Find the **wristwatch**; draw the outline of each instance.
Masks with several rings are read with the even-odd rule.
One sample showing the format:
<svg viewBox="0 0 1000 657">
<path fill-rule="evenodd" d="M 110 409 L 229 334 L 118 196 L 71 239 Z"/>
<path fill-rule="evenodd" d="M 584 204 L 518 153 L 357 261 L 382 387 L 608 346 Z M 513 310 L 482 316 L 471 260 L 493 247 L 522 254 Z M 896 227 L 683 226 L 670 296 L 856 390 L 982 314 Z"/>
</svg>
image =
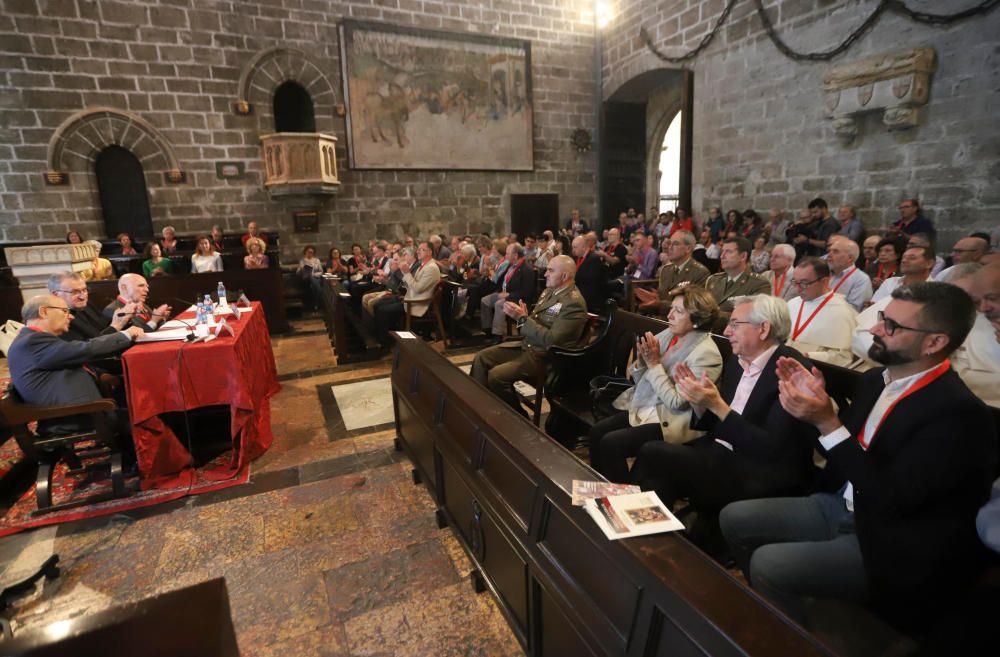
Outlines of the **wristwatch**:
<svg viewBox="0 0 1000 657">
<path fill-rule="evenodd" d="M 523 328 L 523 327 L 527 320 L 527 316 L 523 316 L 516 320 L 516 327 L 519 329 Z"/>
</svg>

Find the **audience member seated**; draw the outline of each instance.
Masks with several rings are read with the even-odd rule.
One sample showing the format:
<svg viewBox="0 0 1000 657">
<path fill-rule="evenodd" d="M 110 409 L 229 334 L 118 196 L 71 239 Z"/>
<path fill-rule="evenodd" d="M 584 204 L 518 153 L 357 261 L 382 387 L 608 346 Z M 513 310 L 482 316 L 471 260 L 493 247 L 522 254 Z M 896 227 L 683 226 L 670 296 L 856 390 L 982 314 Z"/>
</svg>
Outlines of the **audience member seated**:
<svg viewBox="0 0 1000 657">
<path fill-rule="evenodd" d="M 242 243 L 245 245 L 248 240 L 252 238 L 257 238 L 263 240 L 266 246 L 267 242 L 267 238 L 260 230 L 257 222 L 252 221 L 247 224 L 247 233 L 241 237 Z"/>
<path fill-rule="evenodd" d="M 519 244 L 513 243 L 507 246 L 505 257 L 509 264 L 501 279 L 499 290 L 482 298 L 480 304 L 482 330 L 488 336 L 493 335 L 498 342 L 506 332 L 506 316 L 503 311 L 504 304 L 508 301 L 515 303 L 522 301 L 531 302 L 535 296 L 536 274 L 534 269 L 526 260 L 523 247 Z"/>
<path fill-rule="evenodd" d="M 852 362 L 851 341 L 857 321 L 857 313 L 840 294 L 829 291 L 830 269 L 826 262 L 814 257 L 806 257 L 793 270 L 793 283 L 800 295 L 788 302 L 790 316 L 793 323 L 788 345 L 813 360 L 819 360 L 845 366 Z"/>
<path fill-rule="evenodd" d="M 704 285 L 717 301 L 724 319 L 733 310 L 731 299 L 738 296 L 751 296 L 757 294 L 767 294 L 770 287 L 769 283 L 749 270 L 750 243 L 743 237 L 734 237 L 723 240 L 720 256 L 721 271 L 708 277 Z"/>
<path fill-rule="evenodd" d="M 933 237 L 936 232 L 932 222 L 922 215 L 918 199 L 904 199 L 899 206 L 900 219 L 890 226 L 889 233 L 897 235 L 912 235 L 918 233 L 925 233 Z"/>
<path fill-rule="evenodd" d="M 137 256 L 138 254 L 133 244 L 131 237 L 128 233 L 119 233 L 116 238 L 119 242 L 121 246 L 121 255 L 126 256 Z"/>
<path fill-rule="evenodd" d="M 894 290 L 901 285 L 910 285 L 914 283 L 927 281 L 935 262 L 935 253 L 927 247 L 911 247 L 904 251 L 899 268 L 900 275 L 894 276 L 884 281 L 872 297 L 873 303 L 885 298 L 889 298 Z"/>
<path fill-rule="evenodd" d="M 524 301 L 517 304 L 507 302 L 503 311 L 515 320 L 523 338 L 519 341 L 505 342 L 482 350 L 476 356 L 471 369 L 471 376 L 487 387 L 517 411 L 524 414 L 514 391 L 514 382 L 527 379 L 534 384 L 540 368 L 547 367 L 547 349 L 552 346 L 576 347 L 584 335 L 587 324 L 586 302 L 574 283 L 576 267 L 570 256 L 561 255 L 551 258 L 545 271 L 546 287 L 530 314 Z"/>
<path fill-rule="evenodd" d="M 85 403 L 103 398 L 96 378 L 83 367 L 87 362 L 116 354 L 128 348 L 137 337 L 142 334 L 142 329 L 134 326 L 86 341 L 67 341 L 59 338 L 69 329 L 71 311 L 63 299 L 53 295 L 40 295 L 29 300 L 22 308 L 22 318 L 26 326 L 11 343 L 7 356 L 13 386 L 25 403 L 40 406 L 56 406 Z M 38 431 L 41 436 L 73 433 L 86 428 L 79 416 L 39 421 Z M 112 426 L 119 431 L 128 430 L 127 414 L 119 421 L 111 416 Z M 129 441 L 122 441 L 121 447 L 124 455 L 134 455 Z"/>
<path fill-rule="evenodd" d="M 873 291 L 877 291 L 883 282 L 896 275 L 899 262 L 903 250 L 898 239 L 893 237 L 880 240 L 876 246 L 877 259 L 866 271 L 872 282 Z"/>
<path fill-rule="evenodd" d="M 249 270 L 256 269 L 267 269 L 269 266 L 269 258 L 264 252 L 266 247 L 263 241 L 258 238 L 252 238 L 247 241 L 245 247 L 248 253 L 244 257 L 244 267 Z"/>
<path fill-rule="evenodd" d="M 973 289 L 978 301 L 979 314 L 977 318 L 981 317 L 989 321 L 994 333 L 995 343 L 1000 347 L 1000 263 L 989 264 L 977 275 Z M 1000 553 L 1000 477 L 993 484 L 990 501 L 977 514 L 977 529 L 982 542 L 995 552 Z M 992 366 L 996 368 L 1000 359 L 995 359 Z"/>
<path fill-rule="evenodd" d="M 210 232 L 210 241 L 212 250 L 220 253 L 225 251 L 224 237 L 224 233 L 219 225 L 213 225 Z"/>
<path fill-rule="evenodd" d="M 178 243 L 176 238 L 174 226 L 166 226 L 161 230 L 162 238 L 159 242 L 163 255 L 169 255 L 175 253 L 178 247 Z"/>
<path fill-rule="evenodd" d="M 573 238 L 571 246 L 577 269 L 575 280 L 575 284 L 587 303 L 588 311 L 596 314 L 602 312 L 607 296 L 608 280 L 608 269 L 601 257 L 595 253 L 596 237 L 594 233 L 587 233 Z"/>
<path fill-rule="evenodd" d="M 750 258 L 751 271 L 756 274 L 762 274 L 769 269 L 770 253 L 766 246 L 766 237 L 761 232 L 754 240 Z"/>
<path fill-rule="evenodd" d="M 988 405 L 1000 409 L 1000 343 L 989 317 L 983 312 L 977 312 L 974 325 L 968 337 L 961 347 L 955 351 L 951 358 L 953 368 L 972 391 Z M 982 307 L 1000 298 L 1000 263 L 986 267 L 974 262 L 952 266 L 942 283 L 950 283 L 964 289 Z"/>
<path fill-rule="evenodd" d="M 608 243 L 604 249 L 596 252 L 608 268 L 608 277 L 612 280 L 620 278 L 624 274 L 627 262 L 628 249 L 622 242 L 619 228 L 612 228 L 608 230 Z"/>
<path fill-rule="evenodd" d="M 773 209 L 769 211 L 769 222 L 763 226 L 764 233 L 767 237 L 767 246 L 772 249 L 772 257 L 773 255 L 773 247 L 779 244 L 786 243 L 786 233 L 788 226 L 788 220 L 784 218 L 784 211 L 777 209 Z"/>
<path fill-rule="evenodd" d="M 877 267 L 878 253 L 877 248 L 882 239 L 881 235 L 871 235 L 864 240 L 862 247 L 862 252 L 861 256 L 856 263 L 860 269 L 871 277 L 874 270 L 873 267 Z"/>
<path fill-rule="evenodd" d="M 340 249 L 336 247 L 332 247 L 328 254 L 328 259 L 324 265 L 324 272 L 338 276 L 345 280 L 349 275 L 348 270 Z"/>
<path fill-rule="evenodd" d="M 377 272 L 372 280 L 383 288 L 377 291 L 369 292 L 362 297 L 362 307 L 370 316 L 374 317 L 374 309 L 378 303 L 401 293 L 403 282 L 403 273 L 399 267 L 404 259 L 413 259 L 414 253 L 412 248 L 406 246 L 391 257 L 387 273 Z"/>
<path fill-rule="evenodd" d="M 571 217 L 566 225 L 566 229 L 571 236 L 583 235 L 589 231 L 589 229 L 586 221 L 581 218 L 579 210 L 574 208 L 571 212 Z"/>
<path fill-rule="evenodd" d="M 761 276 L 769 285 L 769 294 L 787 301 L 798 295 L 797 289 L 791 283 L 792 277 L 792 265 L 795 259 L 795 250 L 790 244 L 778 243 L 772 249 L 769 270 Z"/>
<path fill-rule="evenodd" d="M 864 233 L 864 228 L 861 220 L 857 217 L 855 208 L 849 205 L 844 205 L 838 208 L 837 214 L 837 218 L 840 224 L 837 234 L 845 237 L 856 244 L 859 244 Z"/>
<path fill-rule="evenodd" d="M 430 244 L 426 241 L 420 243 L 417 250 L 418 265 L 411 254 L 400 261 L 399 269 L 402 274 L 402 284 L 407 289 L 403 297 L 396 296 L 388 297 L 374 305 L 374 319 L 377 337 L 384 346 L 391 345 L 391 339 L 387 332 L 399 329 L 407 310 L 403 300 L 422 301 L 428 302 L 411 304 L 410 313 L 416 317 L 421 317 L 427 313 L 436 288 L 441 279 L 440 269 L 434 259 Z"/>
<path fill-rule="evenodd" d="M 985 255 L 989 252 L 990 248 L 989 242 L 983 237 L 973 237 L 969 236 L 958 240 L 953 247 L 951 253 L 952 266 L 973 262 L 980 262 Z M 947 270 L 947 268 L 939 272 L 932 271 L 931 275 L 933 280 L 941 280 Z"/>
<path fill-rule="evenodd" d="M 819 493 L 803 498 L 762 499 L 736 502 L 723 509 L 720 519 L 722 532 L 752 587 L 800 621 L 805 597 L 839 598 L 874 608 L 883 618 L 905 630 L 919 629 L 949 608 L 969 588 L 985 563 L 987 552 L 976 536 L 974 516 L 988 498 L 997 462 L 997 434 L 992 415 L 949 368 L 948 355 L 964 341 L 974 322 L 975 309 L 972 299 L 959 287 L 938 283 L 921 283 L 898 288 L 874 331 L 873 358 L 888 367 L 863 373 L 852 403 L 837 414 L 817 370 L 809 371 L 798 361 L 782 357 L 778 363 L 780 404 L 793 416 L 816 426 L 827 461 L 825 476 L 840 487 L 837 493 Z"/>
<path fill-rule="evenodd" d="M 659 261 L 657 251 L 651 246 L 652 238 L 641 232 L 634 232 L 631 236 L 632 249 L 627 258 L 629 264 L 626 270 L 626 275 L 638 280 L 647 280 L 653 278 Z"/>
<path fill-rule="evenodd" d="M 132 313 L 131 326 L 137 326 L 147 332 L 155 331 L 160 324 L 169 316 L 172 307 L 167 304 L 163 304 L 154 309 L 145 304 L 149 291 L 148 282 L 141 275 L 129 273 L 122 276 L 118 282 L 119 295 L 103 309 L 103 314 L 109 322 L 121 313 Z"/>
<path fill-rule="evenodd" d="M 434 260 L 438 263 L 439 269 L 447 268 L 452 252 L 449 247 L 444 245 L 441 236 L 432 234 L 428 239 L 428 243 L 431 245 Z M 515 239 L 508 239 L 507 243 L 517 242 L 516 235 L 512 234 Z"/>
<path fill-rule="evenodd" d="M 718 528 L 718 513 L 726 504 L 738 500 L 800 492 L 812 474 L 812 447 L 808 439 L 817 435 L 814 428 L 788 414 L 778 401 L 777 359 L 786 357 L 805 362 L 799 353 L 783 344 L 791 329 L 787 303 L 782 299 L 764 294 L 734 299 L 734 309 L 725 331 L 734 353 L 724 366 L 719 388 L 707 377 L 685 363 L 677 367 L 676 388 L 678 395 L 693 407 L 695 419 L 691 426 L 708 434 L 682 445 L 659 442 L 646 443 L 639 452 L 632 478 L 645 490 L 654 489 L 667 506 L 685 498 L 697 515 L 688 536 L 714 556 L 721 557 L 724 550 Z"/>
<path fill-rule="evenodd" d="M 66 238 L 66 242 L 70 244 L 82 244 L 83 240 L 79 232 L 75 230 L 72 230 L 67 233 Z"/>
<path fill-rule="evenodd" d="M 858 268 L 855 263 L 859 256 L 860 250 L 858 244 L 852 240 L 842 235 L 833 235 L 830 240 L 827 259 L 831 274 L 830 286 L 833 292 L 843 295 L 848 304 L 852 306 L 859 313 L 871 299 L 873 294 L 871 280 L 866 273 Z"/>
<path fill-rule="evenodd" d="M 85 280 L 93 280 L 97 281 L 104 280 L 110 280 L 115 278 L 115 273 L 112 265 L 109 260 L 100 257 L 100 253 L 102 249 L 102 245 L 99 241 L 93 240 L 89 240 L 84 243 L 92 245 L 95 249 L 97 254 L 92 261 L 90 269 L 81 270 L 81 274 Z"/>
<path fill-rule="evenodd" d="M 350 281 L 359 280 L 368 272 L 369 265 L 368 258 L 360 244 L 354 243 L 351 248 L 352 254 L 347 260 L 347 264 Z"/>
<path fill-rule="evenodd" d="M 219 272 L 223 271 L 223 266 L 220 254 L 212 250 L 211 239 L 205 235 L 200 235 L 197 239 L 197 244 L 195 252 L 191 257 L 191 273 Z"/>
<path fill-rule="evenodd" d="M 933 245 L 933 241 L 929 235 L 922 233 L 916 233 L 908 237 L 905 249 L 916 247 L 925 247 L 936 253 Z M 943 257 L 938 254 L 935 257 L 935 263 L 931 271 L 929 280 L 938 280 L 938 275 L 947 267 L 947 263 Z"/>
<path fill-rule="evenodd" d="M 687 285 L 671 290 L 669 297 L 668 328 L 656 335 L 648 331 L 637 344 L 635 359 L 628 368 L 628 375 L 635 385 L 622 392 L 613 405 L 621 412 L 595 423 L 587 437 L 590 462 L 593 468 L 613 482 L 627 482 L 629 473 L 627 459 L 636 456 L 643 445 L 651 441 L 681 444 L 699 436 L 701 432 L 691 430 L 692 407 L 681 395 L 676 386 L 676 373 L 682 365 L 709 381 L 716 381 L 722 373 L 722 357 L 709 332 L 718 314 L 718 307 L 710 293 L 699 287 Z"/>
<path fill-rule="evenodd" d="M 314 311 L 318 308 L 321 280 L 323 269 L 322 263 L 316 256 L 315 248 L 307 245 L 303 250 L 303 256 L 300 260 L 295 273 L 303 283 L 305 294 L 303 308 L 306 312 Z"/>
<path fill-rule="evenodd" d="M 146 245 L 144 254 L 147 259 L 144 261 L 142 266 L 144 274 L 147 278 L 172 274 L 174 270 L 173 262 L 169 259 L 162 256 L 162 247 L 156 242 L 151 242 Z"/>
<path fill-rule="evenodd" d="M 71 320 L 67 329 L 60 337 L 69 341 L 94 339 L 99 336 L 120 331 L 130 324 L 135 303 L 128 303 L 123 306 L 120 312 L 110 319 L 104 316 L 101 310 L 89 303 L 89 290 L 82 276 L 73 272 L 64 272 L 51 275 L 47 283 L 49 292 L 63 300 L 71 310 Z"/>
<path fill-rule="evenodd" d="M 658 275 L 659 283 L 656 291 L 639 288 L 634 289 L 636 297 L 640 302 L 638 307 L 640 311 L 652 311 L 661 316 L 667 314 L 671 302 L 668 295 L 673 289 L 681 285 L 701 285 L 710 275 L 706 267 L 692 258 L 695 245 L 695 238 L 691 232 L 681 230 L 674 233 L 661 244 L 667 260 L 660 268 Z"/>
</svg>

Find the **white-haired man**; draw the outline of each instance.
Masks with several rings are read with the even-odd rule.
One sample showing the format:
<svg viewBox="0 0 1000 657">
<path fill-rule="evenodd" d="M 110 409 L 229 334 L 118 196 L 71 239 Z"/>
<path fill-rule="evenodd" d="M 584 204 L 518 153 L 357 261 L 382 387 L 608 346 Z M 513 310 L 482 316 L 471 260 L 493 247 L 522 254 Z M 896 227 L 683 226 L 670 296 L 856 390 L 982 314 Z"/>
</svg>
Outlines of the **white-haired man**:
<svg viewBox="0 0 1000 657">
<path fill-rule="evenodd" d="M 798 290 L 793 286 L 791 281 L 792 277 L 791 273 L 796 254 L 794 247 L 786 243 L 779 243 L 773 247 L 769 264 L 770 269 L 761 275 L 768 283 L 770 287 L 769 295 L 788 301 L 798 295 Z"/>
<path fill-rule="evenodd" d="M 169 316 L 171 309 L 169 305 L 163 304 L 152 310 L 145 302 L 149 292 L 149 285 L 145 278 L 137 274 L 130 273 L 122 276 L 118 281 L 119 295 L 103 309 L 103 314 L 110 321 L 121 313 L 132 312 L 131 325 L 137 326 L 146 332 L 155 331 L 162 322 Z"/>
<path fill-rule="evenodd" d="M 830 287 L 833 292 L 840 293 L 851 306 L 859 313 L 871 299 L 873 294 L 871 281 L 867 274 L 856 266 L 856 262 L 860 254 L 860 248 L 856 242 L 842 235 L 834 235 L 829 239 L 827 254 L 827 260 L 831 273 Z"/>
</svg>

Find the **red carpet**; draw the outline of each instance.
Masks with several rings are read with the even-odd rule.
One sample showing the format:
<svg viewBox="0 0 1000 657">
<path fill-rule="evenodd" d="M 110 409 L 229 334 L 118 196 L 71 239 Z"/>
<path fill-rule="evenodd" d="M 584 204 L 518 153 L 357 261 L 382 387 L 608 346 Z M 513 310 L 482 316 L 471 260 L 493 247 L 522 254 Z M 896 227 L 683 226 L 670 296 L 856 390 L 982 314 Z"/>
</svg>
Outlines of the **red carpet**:
<svg viewBox="0 0 1000 657">
<path fill-rule="evenodd" d="M 229 464 L 231 453 L 226 452 L 194 471 L 193 481 L 189 484 L 174 488 L 140 491 L 137 476 L 126 480 L 126 487 L 130 494 L 126 497 L 40 515 L 32 515 L 37 508 L 34 481 L 34 467 L 29 474 L 30 486 L 11 507 L 7 508 L 0 522 L 0 537 L 32 528 L 122 512 L 134 509 L 163 503 L 189 495 L 194 495 L 246 483 L 249 478 L 249 465 L 244 465 L 234 477 L 225 480 L 211 479 L 205 476 L 208 471 L 223 469 Z M 105 491 L 110 491 L 110 481 L 106 470 L 74 476 L 67 476 L 65 464 L 60 464 L 53 476 L 53 505 L 86 497 Z M 0 449 L 0 477 L 8 473 L 23 456 L 15 441 L 10 438 Z"/>
</svg>

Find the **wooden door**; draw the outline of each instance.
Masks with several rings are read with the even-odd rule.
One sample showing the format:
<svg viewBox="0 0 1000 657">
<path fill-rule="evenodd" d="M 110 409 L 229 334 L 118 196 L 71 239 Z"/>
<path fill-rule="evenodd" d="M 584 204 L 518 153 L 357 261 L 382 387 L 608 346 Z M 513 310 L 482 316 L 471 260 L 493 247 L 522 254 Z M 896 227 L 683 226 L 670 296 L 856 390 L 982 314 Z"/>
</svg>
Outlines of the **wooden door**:
<svg viewBox="0 0 1000 657">
<path fill-rule="evenodd" d="M 540 235 L 544 230 L 552 230 L 554 234 L 558 231 L 560 219 L 559 212 L 559 199 L 558 194 L 511 194 L 511 231 L 517 234 L 521 242 L 526 234 Z"/>
<path fill-rule="evenodd" d="M 98 155 L 95 166 L 101 205 L 103 213 L 107 237 L 113 238 L 120 233 L 128 233 L 134 240 L 145 241 L 153 239 L 153 228 L 146 184 L 141 162 L 128 150 L 118 146 L 108 146 Z"/>
</svg>

